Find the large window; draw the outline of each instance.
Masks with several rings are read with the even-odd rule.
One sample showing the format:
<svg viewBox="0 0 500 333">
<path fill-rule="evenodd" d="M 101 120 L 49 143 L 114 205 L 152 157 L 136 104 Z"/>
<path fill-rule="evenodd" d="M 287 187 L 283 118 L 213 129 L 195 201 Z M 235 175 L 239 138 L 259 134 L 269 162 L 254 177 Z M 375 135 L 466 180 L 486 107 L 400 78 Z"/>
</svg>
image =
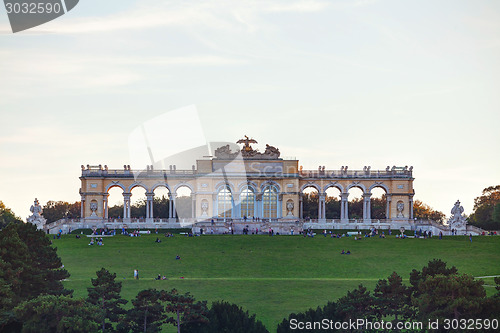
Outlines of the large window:
<svg viewBox="0 0 500 333">
<path fill-rule="evenodd" d="M 254 215 L 255 194 L 251 188 L 247 186 L 242 191 L 240 196 L 241 204 L 241 217 L 253 217 Z"/>
<path fill-rule="evenodd" d="M 230 190 L 227 186 L 226 186 L 219 190 L 217 197 L 218 217 L 225 218 L 231 218 L 232 214 L 232 210 L 233 206 L 232 197 Z"/>
<path fill-rule="evenodd" d="M 263 204 L 263 218 L 277 218 L 278 204 L 278 192 L 277 188 L 273 185 L 267 185 L 264 187 L 262 200 Z"/>
</svg>

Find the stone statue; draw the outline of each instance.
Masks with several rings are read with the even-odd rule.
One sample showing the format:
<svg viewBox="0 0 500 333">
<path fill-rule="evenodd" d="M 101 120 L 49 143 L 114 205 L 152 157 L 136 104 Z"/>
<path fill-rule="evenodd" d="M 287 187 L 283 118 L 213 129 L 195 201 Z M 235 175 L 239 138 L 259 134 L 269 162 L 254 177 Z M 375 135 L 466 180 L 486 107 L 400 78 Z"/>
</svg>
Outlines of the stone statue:
<svg viewBox="0 0 500 333">
<path fill-rule="evenodd" d="M 293 216 L 293 213 L 294 205 L 293 201 L 289 200 L 286 205 L 287 211 L 287 216 Z"/>
<path fill-rule="evenodd" d="M 46 223 L 46 219 L 41 215 L 42 213 L 42 209 L 37 199 L 35 198 L 34 204 L 30 207 L 30 212 L 31 210 L 32 215 L 27 218 L 27 223 L 31 223 L 36 225 L 38 229 L 43 229 Z"/>
<path fill-rule="evenodd" d="M 452 216 L 450 218 L 448 222 L 450 228 L 455 229 L 465 229 L 466 227 L 466 222 L 467 224 L 466 218 L 462 215 L 464 211 L 464 208 L 460 205 L 460 201 L 458 199 L 451 211 Z"/>
<path fill-rule="evenodd" d="M 223 146 L 216 149 L 214 153 L 216 157 L 216 158 L 223 159 L 235 159 L 238 154 L 238 152 L 232 152 L 229 145 L 230 144 Z"/>
<path fill-rule="evenodd" d="M 400 217 L 404 217 L 403 213 L 404 207 L 404 203 L 401 201 L 400 200 L 397 204 L 397 213 L 398 211 L 397 215 L 398 219 Z"/>
<path fill-rule="evenodd" d="M 247 136 L 244 137 L 246 138 L 236 141 L 240 144 L 245 144 L 239 152 L 232 152 L 229 145 L 227 145 L 217 148 L 214 153 L 215 157 L 219 159 L 235 159 L 241 151 L 242 158 L 246 159 L 265 159 L 269 160 L 274 159 L 278 159 L 280 155 L 280 152 L 278 148 L 266 144 L 266 148 L 264 153 L 261 153 L 251 147 L 250 143 L 257 143 L 257 141 Z"/>
<path fill-rule="evenodd" d="M 209 206 L 208 201 L 204 200 L 201 202 L 202 216 L 208 216 L 208 213 L 207 213 Z"/>
<path fill-rule="evenodd" d="M 96 201 L 92 201 L 90 204 L 90 209 L 92 213 L 91 212 L 91 217 L 97 217 L 96 210 L 97 212 L 98 206 L 98 205 Z"/>
</svg>

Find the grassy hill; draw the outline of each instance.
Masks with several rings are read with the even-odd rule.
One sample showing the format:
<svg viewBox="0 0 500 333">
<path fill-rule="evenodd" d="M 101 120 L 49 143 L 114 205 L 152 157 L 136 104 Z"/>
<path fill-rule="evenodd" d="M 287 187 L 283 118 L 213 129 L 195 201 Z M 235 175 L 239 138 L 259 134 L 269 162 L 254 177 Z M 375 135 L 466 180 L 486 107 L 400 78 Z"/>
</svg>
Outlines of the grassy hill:
<svg viewBox="0 0 500 333">
<path fill-rule="evenodd" d="M 412 268 L 421 269 L 431 259 L 438 258 L 457 267 L 460 273 L 469 273 L 476 277 L 483 276 L 500 275 L 500 237 L 474 237 L 472 244 L 466 236 L 425 239 L 368 238 L 356 241 L 351 237 L 336 239 L 320 236 L 305 238 L 300 236 L 206 235 L 199 237 L 187 237 L 179 235 L 169 238 L 153 234 L 134 238 L 119 235 L 104 239 L 104 246 L 88 246 L 89 238 L 75 239 L 75 235 L 67 235 L 53 241 L 64 264 L 71 275 L 65 286 L 75 290 L 76 297 L 85 297 L 87 288 L 96 271 L 104 267 L 117 274 L 117 279 L 123 282 L 122 296 L 130 300 L 141 290 L 148 288 L 167 289 L 176 288 L 182 292 L 190 292 L 199 300 L 213 301 L 222 299 L 242 306 L 264 323 L 271 332 L 275 330 L 278 323 L 291 312 L 301 311 L 324 304 L 329 300 L 335 300 L 361 283 L 372 290 L 378 279 L 385 278 L 395 271 L 407 281 Z M 158 281 L 153 280 L 159 274 L 167 276 L 168 280 Z M 133 269 L 139 269 L 139 280 L 133 280 Z M 343 249 L 352 251 L 352 255 L 339 255 Z M 161 239 L 162 243 L 154 243 L 157 236 Z M 487 287 L 489 295 L 495 288 Z M 180 255 L 182 260 L 175 260 L 176 255 Z"/>
</svg>

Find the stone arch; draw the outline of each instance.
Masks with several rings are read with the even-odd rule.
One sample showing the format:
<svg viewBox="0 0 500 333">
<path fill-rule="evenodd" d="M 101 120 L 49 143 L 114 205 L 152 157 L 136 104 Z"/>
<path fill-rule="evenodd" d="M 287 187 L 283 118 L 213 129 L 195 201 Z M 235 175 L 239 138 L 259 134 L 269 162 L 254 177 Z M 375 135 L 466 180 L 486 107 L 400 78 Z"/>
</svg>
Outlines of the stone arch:
<svg viewBox="0 0 500 333">
<path fill-rule="evenodd" d="M 300 189 L 301 194 L 307 187 L 312 187 L 316 189 L 319 195 L 320 192 L 321 194 L 321 187 L 315 183 L 306 183 L 308 184 L 304 184 Z"/>
<path fill-rule="evenodd" d="M 368 193 L 372 193 L 370 192 L 375 188 L 381 188 L 385 190 L 386 194 L 388 194 L 390 193 L 389 188 L 385 184 L 381 182 L 379 182 L 372 184 L 368 189 Z"/>
<path fill-rule="evenodd" d="M 181 187 L 186 187 L 190 189 L 191 191 L 191 193 L 193 193 L 195 192 L 193 186 L 190 184 L 186 182 L 187 183 L 179 183 L 175 185 L 173 189 L 173 193 L 177 193 L 177 190 Z"/>
<path fill-rule="evenodd" d="M 105 192 L 108 193 L 109 193 L 109 190 L 114 187 L 118 187 L 122 189 L 124 191 L 122 192 L 127 192 L 127 190 L 125 186 L 119 182 L 112 182 L 106 186 Z"/>
<path fill-rule="evenodd" d="M 269 185 L 272 185 L 276 187 L 278 191 L 278 193 L 281 193 L 281 186 L 276 182 L 271 180 L 267 180 L 261 184 L 260 189 L 261 193 L 262 193 L 264 188 Z"/>
<path fill-rule="evenodd" d="M 347 186 L 344 193 L 348 193 L 351 188 L 358 188 L 362 190 L 363 194 L 364 194 L 368 193 L 366 187 L 363 183 L 358 182 L 356 183 L 352 183 Z"/>
<path fill-rule="evenodd" d="M 152 192 L 156 191 L 154 190 L 160 187 L 165 187 L 171 194 L 172 192 L 170 186 L 168 184 L 164 182 L 162 182 L 154 184 L 151 188 L 151 192 Z"/>
<path fill-rule="evenodd" d="M 215 187 L 215 192 L 217 193 L 224 187 L 228 187 L 231 193 L 233 194 L 235 193 L 235 189 L 234 185 L 230 182 L 220 181 L 222 182 L 217 183 Z"/>
<path fill-rule="evenodd" d="M 323 189 L 323 192 L 326 193 L 326 191 L 330 188 L 336 188 L 341 192 L 339 193 L 344 193 L 344 189 L 342 185 L 339 183 L 330 183 L 326 185 L 325 185 Z"/>
<path fill-rule="evenodd" d="M 131 193 L 132 190 L 136 187 L 143 187 L 141 188 L 145 189 L 146 193 L 150 192 L 149 191 L 149 189 L 141 182 L 136 182 L 132 183 L 128 188 L 127 191 L 129 193 Z"/>
<path fill-rule="evenodd" d="M 259 189 L 258 185 L 255 182 L 249 181 L 245 182 L 243 182 L 238 185 L 238 193 L 240 193 L 244 190 L 243 189 L 247 187 L 247 186 L 253 190 L 255 194 L 257 194 Z"/>
</svg>

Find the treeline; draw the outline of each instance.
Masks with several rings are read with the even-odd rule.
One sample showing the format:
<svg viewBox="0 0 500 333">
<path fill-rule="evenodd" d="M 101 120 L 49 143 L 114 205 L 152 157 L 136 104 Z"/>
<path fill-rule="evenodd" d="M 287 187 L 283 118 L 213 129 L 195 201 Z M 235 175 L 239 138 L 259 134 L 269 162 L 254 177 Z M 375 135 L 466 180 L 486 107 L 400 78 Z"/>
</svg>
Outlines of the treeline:
<svg viewBox="0 0 500 333">
<path fill-rule="evenodd" d="M 459 319 L 497 319 L 500 312 L 500 277 L 495 278 L 497 294 L 487 298 L 482 282 L 467 274 L 459 274 L 455 266 L 448 269 L 445 262 L 435 258 L 419 271 L 414 268 L 410 274 L 410 285 L 406 286 L 398 274 L 394 272 L 386 279 L 379 280 L 371 294 L 362 284 L 336 301 L 330 301 L 324 306 L 298 313 L 292 313 L 278 325 L 277 333 L 297 332 L 299 322 L 304 329 L 300 332 L 326 332 L 345 331 L 356 332 L 379 331 L 395 331 L 398 322 L 421 322 L 426 324 L 430 321 L 440 320 L 441 324 L 446 320 Z M 360 320 L 372 323 L 384 321 L 386 330 L 380 329 L 371 329 L 367 326 L 342 328 L 329 325 L 321 326 L 323 318 L 334 323 L 356 322 Z M 443 329 L 442 325 L 436 332 L 452 331 Z M 387 329 L 389 324 L 393 329 Z M 482 331 L 476 327 L 476 331 Z"/>
<path fill-rule="evenodd" d="M 445 214 L 439 211 L 433 209 L 428 205 L 419 200 L 414 200 L 414 218 L 428 220 L 433 220 L 442 223 L 445 219 Z M 318 204 L 319 200 L 317 192 L 310 193 L 304 193 L 303 200 L 303 214 L 304 218 L 316 219 L 318 216 Z M 384 195 L 380 198 L 371 198 L 371 219 L 386 219 L 386 196 Z M 340 198 L 327 196 L 325 204 L 326 208 L 326 219 L 340 219 Z M 348 213 L 350 219 L 362 219 L 363 215 L 363 198 L 355 198 L 349 202 Z"/>
<path fill-rule="evenodd" d="M 482 195 L 474 199 L 474 208 L 473 213 L 469 216 L 468 221 L 471 224 L 484 229 L 489 230 L 500 230 L 500 185 L 495 186 L 491 186 L 486 188 L 482 191 Z"/>
</svg>

